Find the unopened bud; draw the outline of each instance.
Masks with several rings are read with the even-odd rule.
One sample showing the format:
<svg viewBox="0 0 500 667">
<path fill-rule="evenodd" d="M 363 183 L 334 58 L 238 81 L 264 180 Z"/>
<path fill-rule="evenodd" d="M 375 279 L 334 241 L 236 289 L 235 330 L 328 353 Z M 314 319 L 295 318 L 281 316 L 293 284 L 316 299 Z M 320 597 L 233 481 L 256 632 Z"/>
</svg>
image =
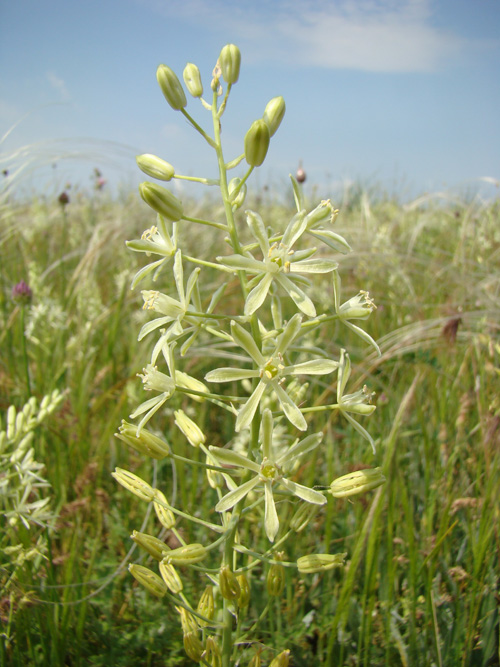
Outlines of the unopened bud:
<svg viewBox="0 0 500 667">
<path fill-rule="evenodd" d="M 186 415 L 183 410 L 174 411 L 175 423 L 188 440 L 193 447 L 198 447 L 202 444 L 204 444 L 206 439 L 205 436 L 197 424 Z"/>
<path fill-rule="evenodd" d="M 207 468 L 206 471 L 207 479 L 209 484 L 213 489 L 222 488 L 224 484 L 224 480 L 220 472 Z M 213 459 L 208 456 L 207 455 L 206 460 L 207 465 L 213 465 Z"/>
<path fill-rule="evenodd" d="M 195 64 L 191 63 L 187 63 L 186 67 L 184 68 L 183 75 L 184 82 L 189 92 L 193 97 L 198 98 L 202 96 L 203 92 L 203 87 L 202 83 L 199 68 Z"/>
<path fill-rule="evenodd" d="M 212 667 L 222 667 L 222 657 L 221 652 L 219 646 L 215 637 L 210 636 L 206 639 L 204 660 Z"/>
<path fill-rule="evenodd" d="M 159 564 L 160 573 L 164 581 L 168 588 L 172 593 L 176 595 L 183 590 L 183 586 L 182 581 L 174 566 L 162 560 Z"/>
<path fill-rule="evenodd" d="M 165 65 L 161 64 L 157 69 L 157 79 L 164 96 L 171 107 L 175 110 L 179 110 L 183 108 L 187 105 L 187 100 L 181 84 L 177 76 L 172 69 Z"/>
<path fill-rule="evenodd" d="M 138 437 L 137 434 L 137 427 L 123 420 L 119 429 L 119 433 L 114 433 L 115 436 L 140 453 L 158 460 L 162 459 L 170 455 L 170 447 L 166 442 L 146 429 L 142 428 Z"/>
<path fill-rule="evenodd" d="M 155 490 L 149 484 L 133 473 L 117 467 L 113 473 L 111 474 L 119 484 L 143 500 L 148 501 L 152 501 L 155 496 Z"/>
<path fill-rule="evenodd" d="M 228 566 L 223 566 L 220 571 L 219 580 L 220 591 L 223 598 L 229 600 L 234 600 L 239 597 L 241 590 L 237 578 Z"/>
<path fill-rule="evenodd" d="M 175 607 L 180 615 L 182 629 L 184 634 L 191 633 L 189 632 L 195 633 L 199 631 L 199 627 L 195 618 L 189 611 L 183 607 Z"/>
<path fill-rule="evenodd" d="M 134 530 L 131 536 L 132 540 L 141 547 L 145 549 L 152 557 L 159 561 L 160 561 L 166 556 L 170 549 L 163 541 L 153 536 L 143 533 Z"/>
<path fill-rule="evenodd" d="M 290 660 L 290 650 L 286 649 L 288 650 L 283 651 L 274 658 L 270 663 L 269 667 L 288 667 Z"/>
<path fill-rule="evenodd" d="M 237 177 L 231 179 L 228 185 L 229 199 L 232 205 L 233 209 L 237 209 L 241 207 L 246 197 L 247 191 L 247 187 L 244 183 L 238 191 L 237 189 L 242 180 Z"/>
<path fill-rule="evenodd" d="M 175 517 L 172 511 L 168 507 L 168 503 L 164 495 L 160 490 L 156 490 L 154 504 L 154 508 L 157 516 L 159 520 L 163 527 L 170 530 L 175 524 Z"/>
<path fill-rule="evenodd" d="M 183 206 L 181 201 L 166 189 L 154 183 L 148 182 L 144 182 L 139 185 L 139 191 L 142 198 L 152 209 L 168 220 L 174 222 L 180 220 L 183 214 Z"/>
<path fill-rule="evenodd" d="M 215 604 L 214 600 L 213 587 L 210 585 L 208 585 L 203 592 L 199 601 L 197 608 L 197 612 L 205 618 L 209 620 L 205 621 L 199 618 L 197 620 L 200 626 L 205 627 L 210 624 L 207 622 L 213 620 L 215 612 Z"/>
<path fill-rule="evenodd" d="M 313 554 L 301 557 L 297 561 L 298 571 L 303 574 L 309 574 L 327 571 L 344 565 L 344 561 L 348 553 L 339 553 L 337 554 Z"/>
<path fill-rule="evenodd" d="M 150 154 L 145 154 L 136 156 L 136 163 L 143 172 L 149 176 L 156 179 L 166 181 L 170 181 L 173 177 L 175 173 L 174 167 L 169 163 L 154 155 Z"/>
<path fill-rule="evenodd" d="M 336 498 L 348 497 L 374 489 L 382 485 L 386 480 L 379 467 L 377 468 L 360 470 L 347 474 L 336 479 L 330 484 L 330 493 Z"/>
<path fill-rule="evenodd" d="M 262 118 L 253 122 L 245 137 L 244 146 L 245 159 L 250 166 L 256 167 L 262 164 L 266 156 L 270 141 L 270 132 L 267 124 Z"/>
<path fill-rule="evenodd" d="M 196 543 L 187 545 L 171 550 L 166 557 L 166 562 L 178 565 L 185 565 L 197 563 L 205 558 L 207 554 L 205 547 L 202 544 Z"/>
<path fill-rule="evenodd" d="M 239 48 L 233 44 L 228 44 L 222 48 L 219 57 L 219 62 L 224 80 L 229 84 L 233 84 L 238 81 L 241 61 L 241 54 Z"/>
<path fill-rule="evenodd" d="M 129 571 L 139 583 L 151 593 L 157 597 L 162 598 L 167 592 L 167 587 L 163 580 L 156 574 L 152 571 L 145 567 L 137 564 L 129 564 L 128 569 Z"/>
<path fill-rule="evenodd" d="M 315 517 L 321 506 L 309 503 L 301 503 L 290 521 L 290 528 L 296 532 L 300 532 L 309 525 L 309 524 Z"/>
<path fill-rule="evenodd" d="M 188 657 L 195 662 L 199 663 L 204 651 L 204 647 L 201 641 L 198 636 L 198 633 L 191 632 L 184 634 L 183 639 L 184 649 Z"/>
<path fill-rule="evenodd" d="M 247 577 L 244 573 L 240 573 L 242 574 L 237 575 L 237 580 L 240 587 L 240 593 L 237 599 L 237 603 L 238 607 L 243 608 L 247 607 L 250 601 L 251 592 L 250 589 L 250 585 Z"/>
<path fill-rule="evenodd" d="M 285 570 L 282 564 L 272 563 L 269 569 L 267 577 L 267 590 L 269 595 L 272 596 L 277 597 L 281 595 L 284 589 L 285 583 Z M 283 552 L 275 554 L 276 560 L 281 560 L 284 556 Z"/>
<path fill-rule="evenodd" d="M 286 107 L 284 99 L 281 95 L 270 100 L 266 106 L 263 116 L 264 121 L 267 123 L 271 137 L 275 134 L 281 123 L 285 113 Z"/>
</svg>

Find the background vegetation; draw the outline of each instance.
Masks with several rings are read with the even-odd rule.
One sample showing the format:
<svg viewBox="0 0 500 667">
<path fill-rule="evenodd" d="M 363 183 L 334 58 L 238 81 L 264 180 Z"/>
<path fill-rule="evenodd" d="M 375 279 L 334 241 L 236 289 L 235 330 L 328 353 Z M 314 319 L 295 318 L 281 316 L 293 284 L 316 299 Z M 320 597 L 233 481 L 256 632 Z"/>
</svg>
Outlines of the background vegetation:
<svg viewBox="0 0 500 667">
<path fill-rule="evenodd" d="M 332 415 L 320 453 L 304 465 L 325 482 L 364 465 L 383 465 L 388 483 L 372 493 L 351 501 L 331 499 L 296 543 L 297 556 L 312 551 L 348 551 L 347 568 L 305 578 L 288 569 L 286 596 L 259 631 L 262 644 L 291 649 L 294 666 L 327 665 L 449 665 L 499 665 L 500 522 L 498 485 L 500 457 L 500 203 L 424 197 L 408 206 L 358 187 L 346 193 L 336 225 L 355 251 L 339 259 L 345 299 L 367 288 L 379 306 L 365 327 L 381 346 L 382 358 L 378 358 L 356 338 L 349 342 L 354 380 L 376 392 L 378 409 L 367 424 L 378 446 L 377 457 L 348 424 Z M 145 506 L 111 480 L 110 472 L 118 465 L 157 481 L 164 491 L 191 508 L 212 502 L 199 492 L 198 479 L 186 469 L 174 477 L 168 462 L 151 470 L 112 435 L 119 424 L 141 400 L 142 384 L 136 377 L 147 357 L 146 343 L 136 340 L 144 315 L 139 291 L 130 292 L 130 279 L 142 259 L 125 248 L 124 240 L 135 238 L 154 222 L 146 207 L 133 196 L 115 202 L 98 190 L 93 195 L 70 191 L 69 203 L 38 197 L 25 204 L 2 200 L 0 237 L 0 411 L 4 425 L 9 404 L 21 409 L 31 394 L 39 399 L 56 388 L 65 393 L 62 405 L 34 432 L 35 459 L 44 464 L 53 517 L 50 528 L 17 528 L 17 539 L 26 547 L 40 540 L 46 552 L 16 568 L 3 552 L 0 572 L 1 662 L 7 665 L 179 666 L 192 664 L 184 655 L 177 612 L 140 589 L 126 570 L 126 562 L 141 558 L 128 536 L 132 530 L 154 526 Z M 290 219 L 292 199 L 289 207 L 268 192 L 252 195 L 246 206 L 260 211 L 264 219 Z M 197 455 L 172 427 L 171 409 L 162 412 L 164 433 L 181 455 Z M 252 600 L 243 622 L 250 624 L 261 614 L 259 587 L 265 586 L 265 571 L 252 577 Z M 218 234 L 186 228 L 186 242 L 211 254 Z M 196 416 L 209 434 L 208 444 L 218 444 L 226 437 L 210 414 Z M 34 294 L 26 306 L 12 300 L 12 287 L 24 279 Z M 315 402 L 327 400 L 335 388 L 320 380 L 311 384 Z M 210 361 L 201 349 L 189 373 L 204 375 Z M 193 217 L 210 207 L 210 217 L 217 219 L 216 203 L 191 202 Z M 338 353 L 334 328 L 315 344 Z M 196 529 L 180 524 L 189 541 L 196 541 Z M 331 292 L 317 297 L 331 303 Z M 159 280 L 162 285 L 170 279 L 167 271 Z M 210 280 L 203 284 L 210 298 Z"/>
</svg>

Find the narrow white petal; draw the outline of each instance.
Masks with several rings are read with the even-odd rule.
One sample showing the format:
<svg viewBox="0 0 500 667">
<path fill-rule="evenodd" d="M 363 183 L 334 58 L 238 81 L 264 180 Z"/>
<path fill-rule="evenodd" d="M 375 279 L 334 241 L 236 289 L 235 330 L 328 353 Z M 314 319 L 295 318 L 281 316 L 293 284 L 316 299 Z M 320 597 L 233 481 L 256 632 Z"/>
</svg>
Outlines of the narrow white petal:
<svg viewBox="0 0 500 667">
<path fill-rule="evenodd" d="M 238 416 L 235 425 L 235 431 L 237 432 L 249 426 L 254 416 L 266 387 L 265 383 L 261 381 L 247 401 L 238 412 Z"/>
<path fill-rule="evenodd" d="M 271 486 L 271 482 L 265 482 L 265 527 L 266 533 L 270 541 L 273 542 L 279 529 L 279 520 L 277 514 L 273 495 Z"/>
<path fill-rule="evenodd" d="M 215 459 L 222 464 L 235 466 L 247 469 L 257 473 L 260 473 L 260 467 L 256 462 L 252 461 L 247 457 L 232 450 L 210 446 L 209 449 Z"/>
<path fill-rule="evenodd" d="M 220 383 L 232 381 L 236 381 L 253 377 L 259 377 L 259 370 L 243 369 L 239 369 L 228 367 L 223 367 L 208 372 L 205 376 L 205 380 L 209 382 L 216 382 Z"/>
<path fill-rule="evenodd" d="M 257 476 L 243 484 L 227 494 L 219 501 L 215 507 L 215 511 L 222 512 L 230 509 L 250 492 L 259 482 L 259 477 Z"/>
<path fill-rule="evenodd" d="M 283 477 L 279 482 L 295 495 L 300 498 L 312 504 L 322 505 L 326 503 L 327 501 L 326 497 L 321 493 L 310 488 L 291 481 Z"/>
<path fill-rule="evenodd" d="M 307 430 L 307 424 L 304 417 L 297 406 L 283 389 L 277 382 L 273 382 L 272 385 L 277 395 L 282 408 L 285 415 L 293 425 L 300 430 L 304 431 Z"/>
<path fill-rule="evenodd" d="M 252 315 L 263 303 L 269 291 L 269 289 L 273 279 L 273 274 L 266 273 L 260 281 L 251 291 L 248 295 L 245 303 L 244 312 L 245 315 Z"/>
</svg>

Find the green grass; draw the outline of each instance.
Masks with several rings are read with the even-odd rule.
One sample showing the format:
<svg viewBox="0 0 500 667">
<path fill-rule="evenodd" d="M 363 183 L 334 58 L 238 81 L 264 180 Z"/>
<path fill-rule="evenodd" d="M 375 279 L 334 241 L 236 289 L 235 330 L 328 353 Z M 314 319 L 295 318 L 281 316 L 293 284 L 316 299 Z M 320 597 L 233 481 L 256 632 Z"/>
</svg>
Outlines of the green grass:
<svg viewBox="0 0 500 667">
<path fill-rule="evenodd" d="M 430 198 L 407 208 L 388 199 L 372 200 L 362 190 L 343 207 L 336 225 L 355 251 L 341 260 L 342 289 L 346 298 L 366 288 L 379 306 L 366 326 L 383 351 L 379 359 L 357 339 L 345 341 L 353 361 L 353 383 L 376 390 L 378 409 L 366 423 L 377 444 L 376 464 L 384 467 L 388 484 L 354 502 L 332 499 L 286 554 L 290 560 L 309 551 L 348 551 L 348 567 L 318 576 L 301 577 L 289 569 L 283 602 L 257 631 L 260 642 L 292 651 L 293 665 L 371 666 L 386 665 L 488 666 L 500 664 L 498 603 L 500 546 L 498 486 L 500 447 L 500 205 L 475 201 L 436 202 Z M 210 508 L 213 499 L 201 494 L 196 471 L 181 467 L 174 481 L 170 464 L 161 461 L 154 470 L 112 437 L 118 425 L 142 399 L 141 382 L 135 377 L 146 361 L 150 343 L 136 341 L 143 317 L 139 293 L 129 291 L 130 278 L 142 260 L 123 245 L 153 223 L 147 208 L 132 197 L 120 204 L 101 195 L 73 197 L 68 207 L 40 198 L 25 204 L 3 203 L 0 233 L 0 410 L 3 415 L 11 403 L 21 408 L 31 393 L 39 398 L 56 388 L 66 393 L 62 407 L 35 433 L 36 460 L 43 461 L 58 519 L 53 530 L 44 532 L 48 557 L 24 566 L 0 601 L 2 628 L 1 662 L 10 665 L 187 665 L 177 613 L 167 601 L 159 602 L 139 589 L 124 567 L 125 560 L 139 558 L 128 536 L 142 526 L 155 530 L 144 505 L 116 486 L 109 473 L 118 465 L 159 480 L 160 487 L 177 494 L 178 506 Z M 302 472 L 323 483 L 363 465 L 374 464 L 369 448 L 343 419 L 334 414 L 326 426 L 325 445 Z M 252 577 L 252 600 L 243 622 L 250 624 L 263 610 L 259 592 L 265 585 L 265 571 Z M 172 427 L 171 409 L 165 411 L 158 423 L 180 455 L 195 456 Z M 24 309 L 11 301 L 11 289 L 23 278 L 33 289 L 33 303 Z M 203 410 L 197 417 L 216 445 L 224 439 L 218 419 Z M 321 382 L 311 385 L 312 404 L 332 400 L 335 387 Z M 286 222 L 291 212 L 270 198 L 261 215 Z M 338 355 L 338 330 L 330 329 L 313 343 Z M 191 358 L 190 374 L 204 375 L 209 360 L 203 355 Z M 208 258 L 221 240 L 213 230 L 203 233 Z M 206 534 L 180 522 L 187 540 L 204 539 Z M 194 203 L 193 218 L 206 208 L 217 218 L 214 203 Z M 204 584 L 193 577 L 187 594 L 199 595 Z M 28 544 L 39 536 L 34 528 L 20 537 Z M 329 305 L 333 295 L 325 293 L 316 297 Z M 188 247 L 194 243 L 188 229 L 183 233 Z M 203 284 L 208 296 L 214 287 L 208 278 Z"/>
</svg>

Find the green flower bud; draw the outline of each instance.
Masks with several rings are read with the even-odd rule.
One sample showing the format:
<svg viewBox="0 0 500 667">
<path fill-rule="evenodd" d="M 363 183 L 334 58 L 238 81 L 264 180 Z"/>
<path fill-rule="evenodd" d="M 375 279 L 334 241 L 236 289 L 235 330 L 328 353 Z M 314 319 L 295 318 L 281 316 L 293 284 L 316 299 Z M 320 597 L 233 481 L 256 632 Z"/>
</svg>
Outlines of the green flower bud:
<svg viewBox="0 0 500 667">
<path fill-rule="evenodd" d="M 206 439 L 205 436 L 197 424 L 186 415 L 183 410 L 174 411 L 175 423 L 188 440 L 193 447 L 198 447 L 202 444 L 204 444 Z"/>
<path fill-rule="evenodd" d="M 320 506 L 309 503 L 301 503 L 290 521 L 290 528 L 296 532 L 300 532 L 309 525 L 309 524 L 315 517 L 319 510 Z"/>
<path fill-rule="evenodd" d="M 197 633 L 191 632 L 184 634 L 183 639 L 184 649 L 188 657 L 194 661 L 194 662 L 199 663 L 203 654 L 204 650 L 204 646 L 199 638 Z"/>
<path fill-rule="evenodd" d="M 203 92 L 203 86 L 201 81 L 200 72 L 197 66 L 192 63 L 188 63 L 184 69 L 183 74 L 183 78 L 186 86 L 188 90 L 193 97 L 198 98 L 202 96 Z"/>
<path fill-rule="evenodd" d="M 157 69 L 157 80 L 165 98 L 171 107 L 175 110 L 179 110 L 183 108 L 187 105 L 187 100 L 181 84 L 177 76 L 172 69 L 165 65 L 161 64 Z"/>
<path fill-rule="evenodd" d="M 129 564 L 128 569 L 129 571 L 139 583 L 151 593 L 157 597 L 162 598 L 167 592 L 167 587 L 163 580 L 156 574 L 147 568 L 137 564 Z"/>
<path fill-rule="evenodd" d="M 234 600 L 238 598 L 241 591 L 237 578 L 228 566 L 223 566 L 220 571 L 219 578 L 219 584 L 222 597 L 228 600 Z"/>
<path fill-rule="evenodd" d="M 204 658 L 206 662 L 208 662 L 211 667 L 222 667 L 222 657 L 221 652 L 215 637 L 210 636 L 206 638 L 205 650 L 205 654 Z"/>
<path fill-rule="evenodd" d="M 261 667 L 262 662 L 259 652 L 252 657 L 252 658 L 248 664 L 248 667 Z"/>
<path fill-rule="evenodd" d="M 233 44 L 228 44 L 222 48 L 219 57 L 219 62 L 224 80 L 229 84 L 233 84 L 238 81 L 241 61 L 241 54 L 239 48 Z"/>
<path fill-rule="evenodd" d="M 275 134 L 281 123 L 285 113 L 286 107 L 284 99 L 281 95 L 270 100 L 266 106 L 263 116 L 264 121 L 267 123 L 271 137 Z"/>
<path fill-rule="evenodd" d="M 313 554 L 301 557 L 297 561 L 298 571 L 303 574 L 308 574 L 327 571 L 344 565 L 344 561 L 348 553 L 339 553 L 337 554 Z"/>
<path fill-rule="evenodd" d="M 262 118 L 253 122 L 245 137 L 244 144 L 245 159 L 249 165 L 254 167 L 262 165 L 268 150 L 270 139 L 270 135 L 268 126 Z"/>
<path fill-rule="evenodd" d="M 338 313 L 340 317 L 347 320 L 354 319 L 367 319 L 376 307 L 375 303 L 370 297 L 368 292 L 362 290 L 356 295 L 340 306 Z"/>
<path fill-rule="evenodd" d="M 183 209 L 182 202 L 169 191 L 162 187 L 154 183 L 144 182 L 139 185 L 139 191 L 142 198 L 152 209 L 168 220 L 174 222 L 180 220 L 183 214 Z"/>
<path fill-rule="evenodd" d="M 344 497 L 348 497 L 374 489 L 384 484 L 386 480 L 379 467 L 377 468 L 360 470 L 347 474 L 336 479 L 330 484 L 330 493 L 335 497 L 339 498 Z"/>
<path fill-rule="evenodd" d="M 139 436 L 137 436 L 137 426 L 122 420 L 122 424 L 119 428 L 119 433 L 113 434 L 118 438 L 140 453 L 158 460 L 162 459 L 170 455 L 170 448 L 167 443 L 144 428 L 140 432 Z"/>
<path fill-rule="evenodd" d="M 182 581 L 174 566 L 162 560 L 159 564 L 160 573 L 169 590 L 175 595 L 179 593 L 183 590 L 183 586 Z"/>
<path fill-rule="evenodd" d="M 288 667 L 290 660 L 289 656 L 291 652 L 287 649 L 276 656 L 271 662 L 269 667 Z"/>
<path fill-rule="evenodd" d="M 119 484 L 143 500 L 148 501 L 152 501 L 155 496 L 155 490 L 149 484 L 133 473 L 117 467 L 113 473 L 111 474 Z"/>
<path fill-rule="evenodd" d="M 166 181 L 170 181 L 173 177 L 175 173 L 174 167 L 169 163 L 154 155 L 150 154 L 144 154 L 142 155 L 136 156 L 136 160 L 137 164 L 142 171 L 149 176 L 156 179 Z"/>
<path fill-rule="evenodd" d="M 154 503 L 153 503 L 156 514 L 160 522 L 165 528 L 170 530 L 175 524 L 175 517 L 172 511 L 168 507 L 168 502 L 162 492 L 158 490 L 156 490 Z"/>
<path fill-rule="evenodd" d="M 240 208 L 244 202 L 247 192 L 247 187 L 245 183 L 238 191 L 237 188 L 241 182 L 241 178 L 236 177 L 231 179 L 228 185 L 229 199 L 231 203 L 234 210 Z"/>
<path fill-rule="evenodd" d="M 249 581 L 245 574 L 243 573 L 236 576 L 240 589 L 240 593 L 237 599 L 237 603 L 238 607 L 243 608 L 247 607 L 250 601 L 251 594 Z"/>
<path fill-rule="evenodd" d="M 207 554 L 205 547 L 201 544 L 197 543 L 191 543 L 193 544 L 186 545 L 170 551 L 166 557 L 166 562 L 178 565 L 185 565 L 197 563 L 205 558 Z"/>
<path fill-rule="evenodd" d="M 184 634 L 191 633 L 196 633 L 200 629 L 194 616 L 183 607 L 177 607 L 176 605 L 175 609 L 179 612 L 181 619 L 181 623 L 182 629 Z"/>
<path fill-rule="evenodd" d="M 212 621 L 214 617 L 215 613 L 215 604 L 214 599 L 213 588 L 211 585 L 207 585 L 198 603 L 197 612 L 204 617 L 210 621 Z M 196 618 L 200 626 L 205 627 L 209 625 L 209 623 L 199 618 Z"/>
<path fill-rule="evenodd" d="M 285 570 L 283 565 L 274 563 L 270 566 L 267 577 L 267 589 L 269 596 L 280 597 L 283 592 L 285 584 Z M 282 560 L 284 556 L 283 551 L 274 555 L 277 560 Z"/>
<path fill-rule="evenodd" d="M 224 480 L 220 472 L 207 468 L 206 473 L 207 479 L 209 484 L 213 489 L 222 488 L 224 484 Z M 208 456 L 206 458 L 206 462 L 209 466 L 214 464 L 213 459 Z"/>
<path fill-rule="evenodd" d="M 143 533 L 134 530 L 130 538 L 137 544 L 143 548 L 154 558 L 160 562 L 170 551 L 170 548 L 161 540 L 153 536 Z"/>
</svg>

